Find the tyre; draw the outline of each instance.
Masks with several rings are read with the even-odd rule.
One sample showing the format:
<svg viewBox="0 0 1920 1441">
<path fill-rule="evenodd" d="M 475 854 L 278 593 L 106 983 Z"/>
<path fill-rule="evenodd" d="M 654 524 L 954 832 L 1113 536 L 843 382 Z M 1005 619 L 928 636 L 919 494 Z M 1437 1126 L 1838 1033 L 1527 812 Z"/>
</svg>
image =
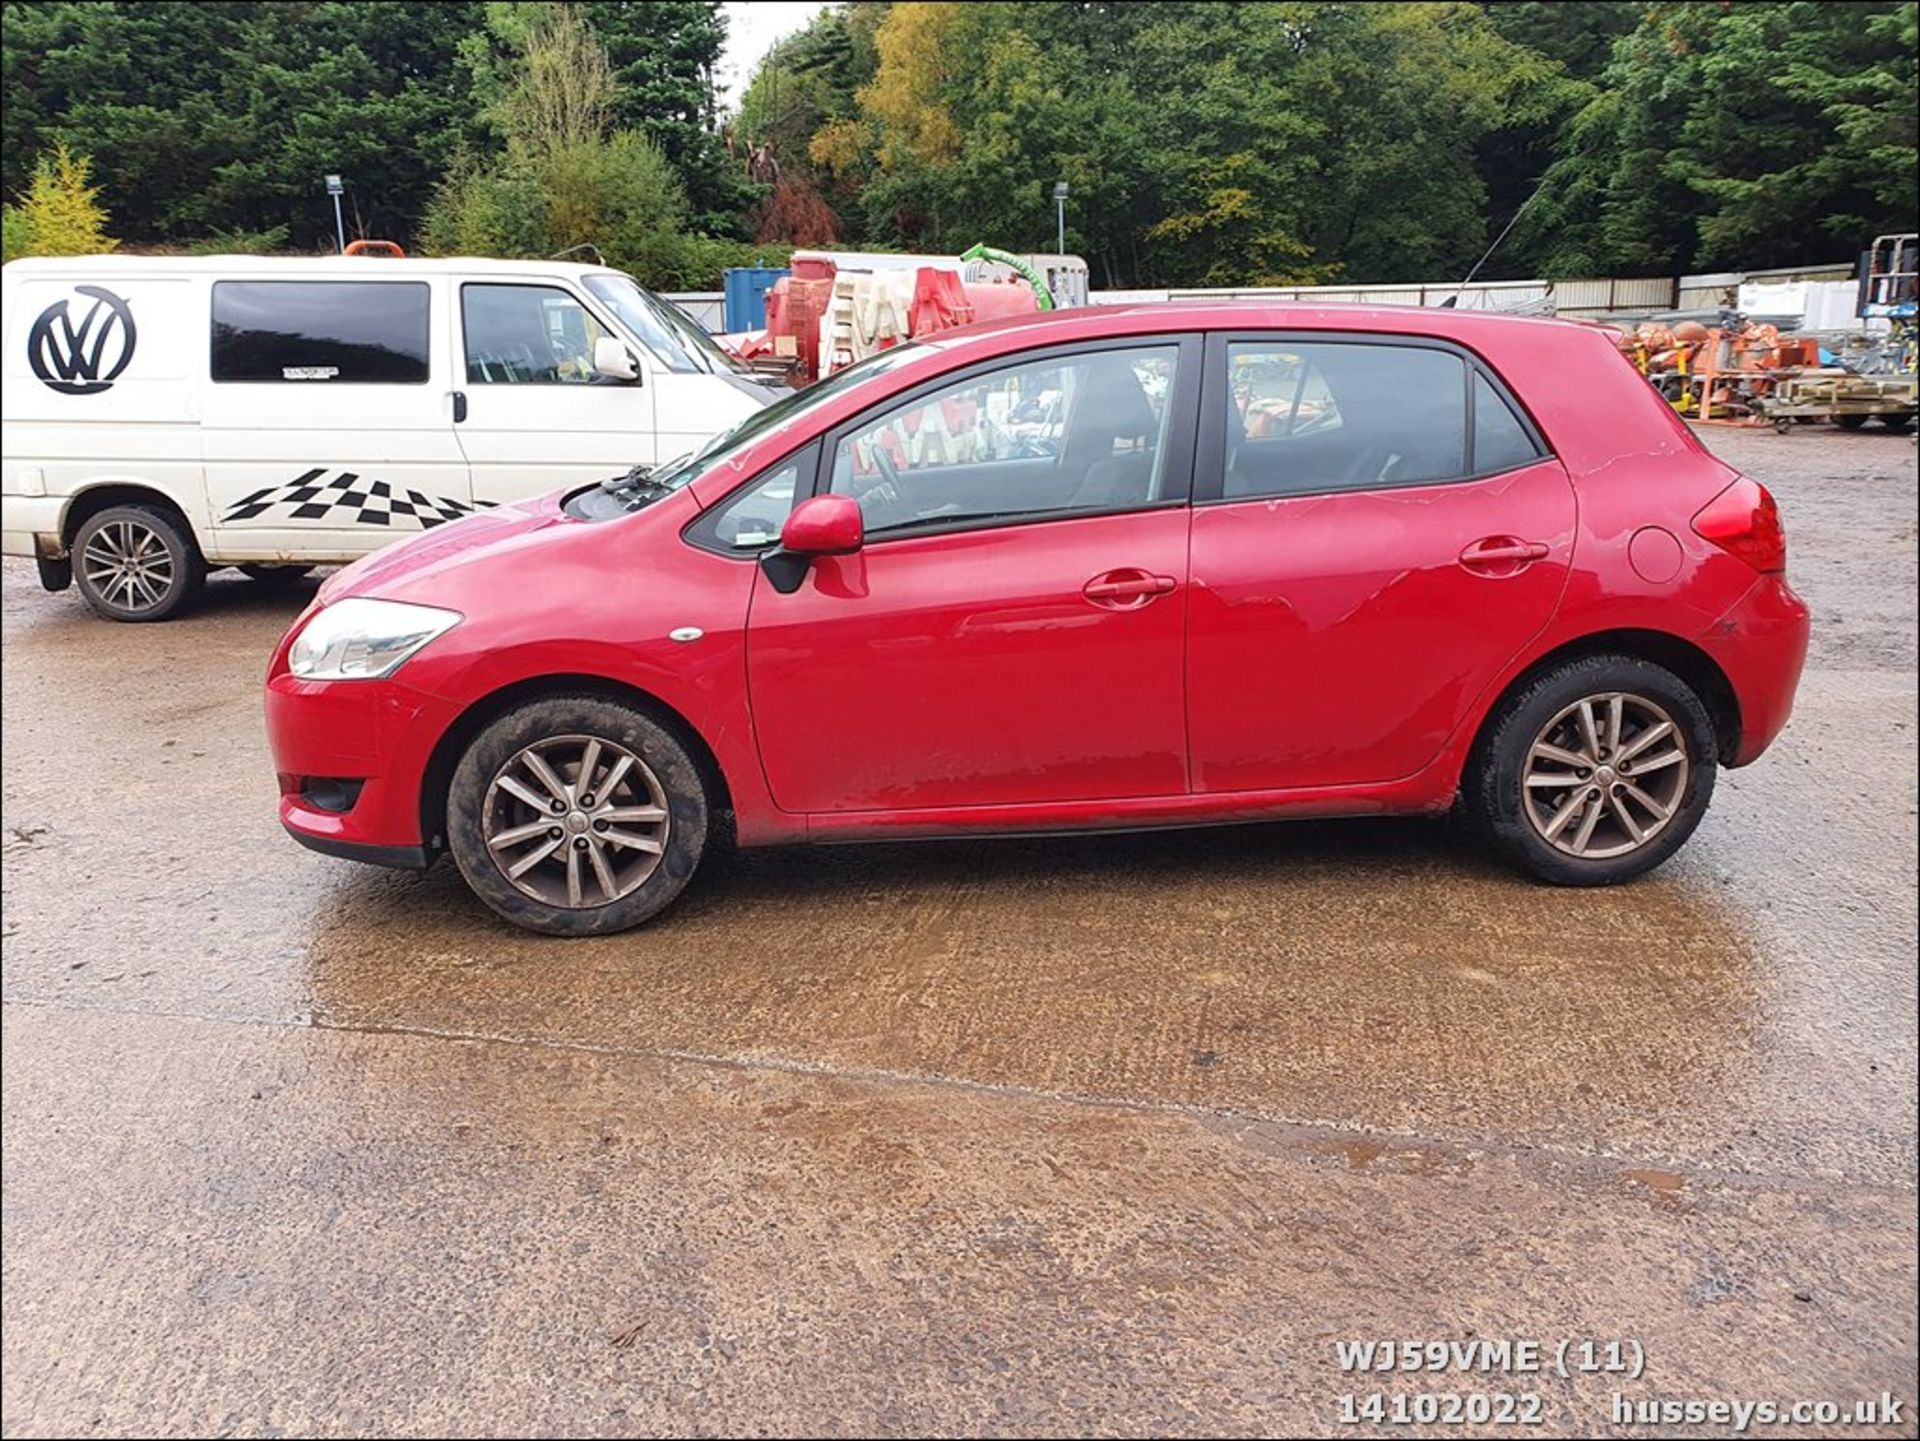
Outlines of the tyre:
<svg viewBox="0 0 1920 1441">
<path fill-rule="evenodd" d="M 1869 416 L 1862 414 L 1838 414 L 1832 417 L 1834 424 L 1844 430 L 1859 430 L 1865 427 Z"/>
<path fill-rule="evenodd" d="M 311 565 L 285 564 L 242 564 L 236 567 L 247 578 L 271 587 L 282 587 L 308 577 L 315 567 Z"/>
<path fill-rule="evenodd" d="M 182 520 L 169 511 L 156 506 L 130 504 L 110 507 L 86 519 L 73 539 L 74 577 L 87 604 L 100 616 L 122 622 L 150 622 L 168 619 L 192 602 L 204 585 L 206 567 L 195 542 Z"/>
<path fill-rule="evenodd" d="M 1881 424 L 1887 429 L 1897 433 L 1905 432 L 1913 427 L 1915 419 L 1912 414 L 1894 414 L 1890 413 L 1879 416 Z"/>
<path fill-rule="evenodd" d="M 1572 886 L 1608 885 L 1630 880 L 1663 863 L 1689 838 L 1708 806 L 1717 774 L 1718 740 L 1709 713 L 1696 693 L 1674 673 L 1644 660 L 1620 655 L 1602 655 L 1565 662 L 1533 678 L 1499 707 L 1477 745 L 1464 785 L 1467 806 L 1496 849 L 1519 868 L 1543 881 Z"/>
<path fill-rule="evenodd" d="M 495 719 L 474 738 L 456 768 L 448 797 L 448 845 L 469 887 L 493 910 L 519 926 L 552 935 L 581 936 L 619 932 L 649 920 L 676 899 L 698 867 L 707 845 L 710 807 L 705 784 L 687 747 L 674 732 L 637 707 L 594 695 L 560 695 L 527 703 Z"/>
</svg>

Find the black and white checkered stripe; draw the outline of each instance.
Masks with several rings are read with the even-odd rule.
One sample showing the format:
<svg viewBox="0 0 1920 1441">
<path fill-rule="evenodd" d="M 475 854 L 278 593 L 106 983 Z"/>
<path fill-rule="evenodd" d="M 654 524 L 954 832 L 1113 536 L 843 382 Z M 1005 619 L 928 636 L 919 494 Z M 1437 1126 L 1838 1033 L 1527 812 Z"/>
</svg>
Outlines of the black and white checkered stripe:
<svg viewBox="0 0 1920 1441">
<path fill-rule="evenodd" d="M 260 489 L 236 501 L 222 516 L 223 525 L 251 520 L 276 512 L 272 518 L 340 525 L 348 523 L 392 528 L 413 525 L 424 530 L 471 513 L 474 507 L 456 499 L 430 496 L 380 480 L 369 480 L 352 471 L 341 471 L 328 481 L 326 468 L 315 468 L 288 483 Z"/>
</svg>

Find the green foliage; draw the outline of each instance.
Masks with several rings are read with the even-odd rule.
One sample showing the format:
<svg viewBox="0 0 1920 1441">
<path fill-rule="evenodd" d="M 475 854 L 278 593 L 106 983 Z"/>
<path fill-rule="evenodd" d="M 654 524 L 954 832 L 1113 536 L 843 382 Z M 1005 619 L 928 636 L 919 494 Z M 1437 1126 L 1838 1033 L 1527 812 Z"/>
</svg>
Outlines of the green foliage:
<svg viewBox="0 0 1920 1441">
<path fill-rule="evenodd" d="M 31 227 L 24 211 L 19 207 L 6 203 L 0 210 L 0 257 L 9 262 L 32 253 Z"/>
<path fill-rule="evenodd" d="M 8 258 L 21 254 L 48 256 L 96 255 L 114 251 L 119 242 L 106 234 L 107 213 L 99 203 L 99 187 L 90 183 L 91 161 L 84 155 L 73 155 L 62 142 L 36 161 L 27 190 L 18 207 L 8 207 L 10 221 L 5 246 Z"/>
<path fill-rule="evenodd" d="M 6 115 L 0 186 L 10 198 L 25 191 L 36 156 L 60 139 L 90 155 L 122 236 L 141 245 L 180 243 L 211 234 L 287 227 L 289 244 L 306 251 L 332 245 L 334 216 L 321 185 L 325 173 L 345 176 L 348 232 L 411 242 L 435 187 L 462 153 L 491 159 L 505 144 L 487 117 L 520 63 L 524 35 L 551 5 L 444 0 L 427 5 L 378 0 L 220 0 L 216 3 L 153 3 L 149 0 L 7 0 L 0 58 L 0 99 Z M 743 235 L 752 192 L 712 132 L 710 71 L 725 35 L 720 6 L 709 0 L 576 6 L 612 55 L 616 119 L 653 137 L 667 152 L 681 183 Z"/>
<path fill-rule="evenodd" d="M 1916 224 L 1916 0 L 1591 0 L 1383 0 L 1310 0 L 831 4 L 764 58 L 727 126 L 717 118 L 711 77 L 725 43 L 725 10 L 712 0 L 283 0 L 5 2 L 0 63 L 8 255 L 38 244 L 27 202 L 37 164 L 63 144 L 88 156 L 120 237 L 137 245 L 331 248 L 334 221 L 320 177 L 346 176 L 348 230 L 438 251 L 541 256 L 583 239 L 659 284 L 710 286 L 756 234 L 955 251 L 982 239 L 1021 251 L 1052 248 L 1054 180 L 1069 182 L 1068 239 L 1104 285 L 1430 279 L 1464 273 L 1512 216 L 1526 210 L 1484 274 L 1603 274 L 1824 261 Z M 749 178 L 747 152 L 766 146 L 783 184 Z"/>
<path fill-rule="evenodd" d="M 687 234 L 689 203 L 679 176 L 653 137 L 636 128 L 617 128 L 619 89 L 605 51 L 572 7 L 497 7 L 492 18 L 495 34 L 518 35 L 523 57 L 517 66 L 494 63 L 488 120 L 502 138 L 504 149 L 490 161 L 464 153 L 457 157 L 429 204 L 420 239 L 428 253 L 524 257 L 550 256 L 590 244 L 608 264 L 628 270 L 645 284 L 665 288 L 719 283 L 716 245 L 740 243 Z"/>
<path fill-rule="evenodd" d="M 262 231 L 239 230 L 217 231 L 199 239 L 187 242 L 183 248 L 187 255 L 272 255 L 286 252 L 289 240 L 289 226 L 281 225 Z"/>
<path fill-rule="evenodd" d="M 1534 235 L 1545 236 L 1548 273 L 1671 273 L 1675 268 L 1798 264 L 1852 254 L 1876 234 L 1915 229 L 1917 169 L 1916 4 L 1723 4 L 1687 0 L 1647 6 L 1639 26 L 1617 42 L 1595 93 L 1569 123 L 1541 205 L 1528 219 Z"/>
</svg>

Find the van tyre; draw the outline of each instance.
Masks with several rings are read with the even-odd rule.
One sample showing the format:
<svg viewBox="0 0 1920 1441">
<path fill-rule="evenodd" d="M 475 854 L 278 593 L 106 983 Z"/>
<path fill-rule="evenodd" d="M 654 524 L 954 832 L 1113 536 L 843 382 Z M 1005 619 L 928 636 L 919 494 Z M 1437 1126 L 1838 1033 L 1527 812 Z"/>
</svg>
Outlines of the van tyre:
<svg viewBox="0 0 1920 1441">
<path fill-rule="evenodd" d="M 687 747 L 673 731 L 639 708 L 598 695 L 560 695 L 523 704 L 492 721 L 472 741 L 455 769 L 448 798 L 448 846 L 469 887 L 494 911 L 517 925 L 552 935 L 581 936 L 619 932 L 648 920 L 673 902 L 691 879 L 707 848 L 711 811 L 705 782 Z"/>
<path fill-rule="evenodd" d="M 73 540 L 74 579 L 88 605 L 100 616 L 122 622 L 151 622 L 169 619 L 195 600 L 204 586 L 206 565 L 193 538 L 178 515 L 157 506 L 129 504 L 104 509 L 82 522 Z"/>
<path fill-rule="evenodd" d="M 1518 868 L 1544 881 L 1569 886 L 1610 885 L 1630 880 L 1660 865 L 1686 842 L 1708 807 L 1717 774 L 1718 740 L 1711 718 L 1697 694 L 1677 675 L 1651 662 L 1622 655 L 1599 655 L 1566 662 L 1537 675 L 1501 705 L 1476 746 L 1464 785 L 1465 805 L 1493 846 Z"/>
</svg>

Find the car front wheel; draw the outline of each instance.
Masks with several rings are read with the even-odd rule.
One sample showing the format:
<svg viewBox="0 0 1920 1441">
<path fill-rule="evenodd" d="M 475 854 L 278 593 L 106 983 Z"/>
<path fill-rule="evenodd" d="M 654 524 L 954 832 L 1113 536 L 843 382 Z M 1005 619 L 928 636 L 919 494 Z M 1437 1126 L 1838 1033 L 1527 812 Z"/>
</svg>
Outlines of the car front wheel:
<svg viewBox="0 0 1920 1441">
<path fill-rule="evenodd" d="M 1687 840 L 1705 812 L 1716 780 L 1718 744 L 1712 721 L 1699 697 L 1684 681 L 1663 667 L 1632 657 L 1602 655 L 1571 661 L 1540 674 L 1504 704 L 1481 741 L 1466 783 L 1466 801 L 1495 846 L 1524 871 L 1555 884 L 1583 886 L 1614 884 L 1634 878 L 1662 863 Z"/>
<path fill-rule="evenodd" d="M 579 936 L 617 932 L 647 921 L 675 900 L 691 878 L 706 848 L 710 803 L 698 768 L 681 738 L 641 709 L 604 697 L 573 694 L 532 701 L 500 716 L 479 733 L 458 763 L 448 797 L 448 845 L 468 885 L 493 910 L 518 925 L 548 934 Z"/>
</svg>

